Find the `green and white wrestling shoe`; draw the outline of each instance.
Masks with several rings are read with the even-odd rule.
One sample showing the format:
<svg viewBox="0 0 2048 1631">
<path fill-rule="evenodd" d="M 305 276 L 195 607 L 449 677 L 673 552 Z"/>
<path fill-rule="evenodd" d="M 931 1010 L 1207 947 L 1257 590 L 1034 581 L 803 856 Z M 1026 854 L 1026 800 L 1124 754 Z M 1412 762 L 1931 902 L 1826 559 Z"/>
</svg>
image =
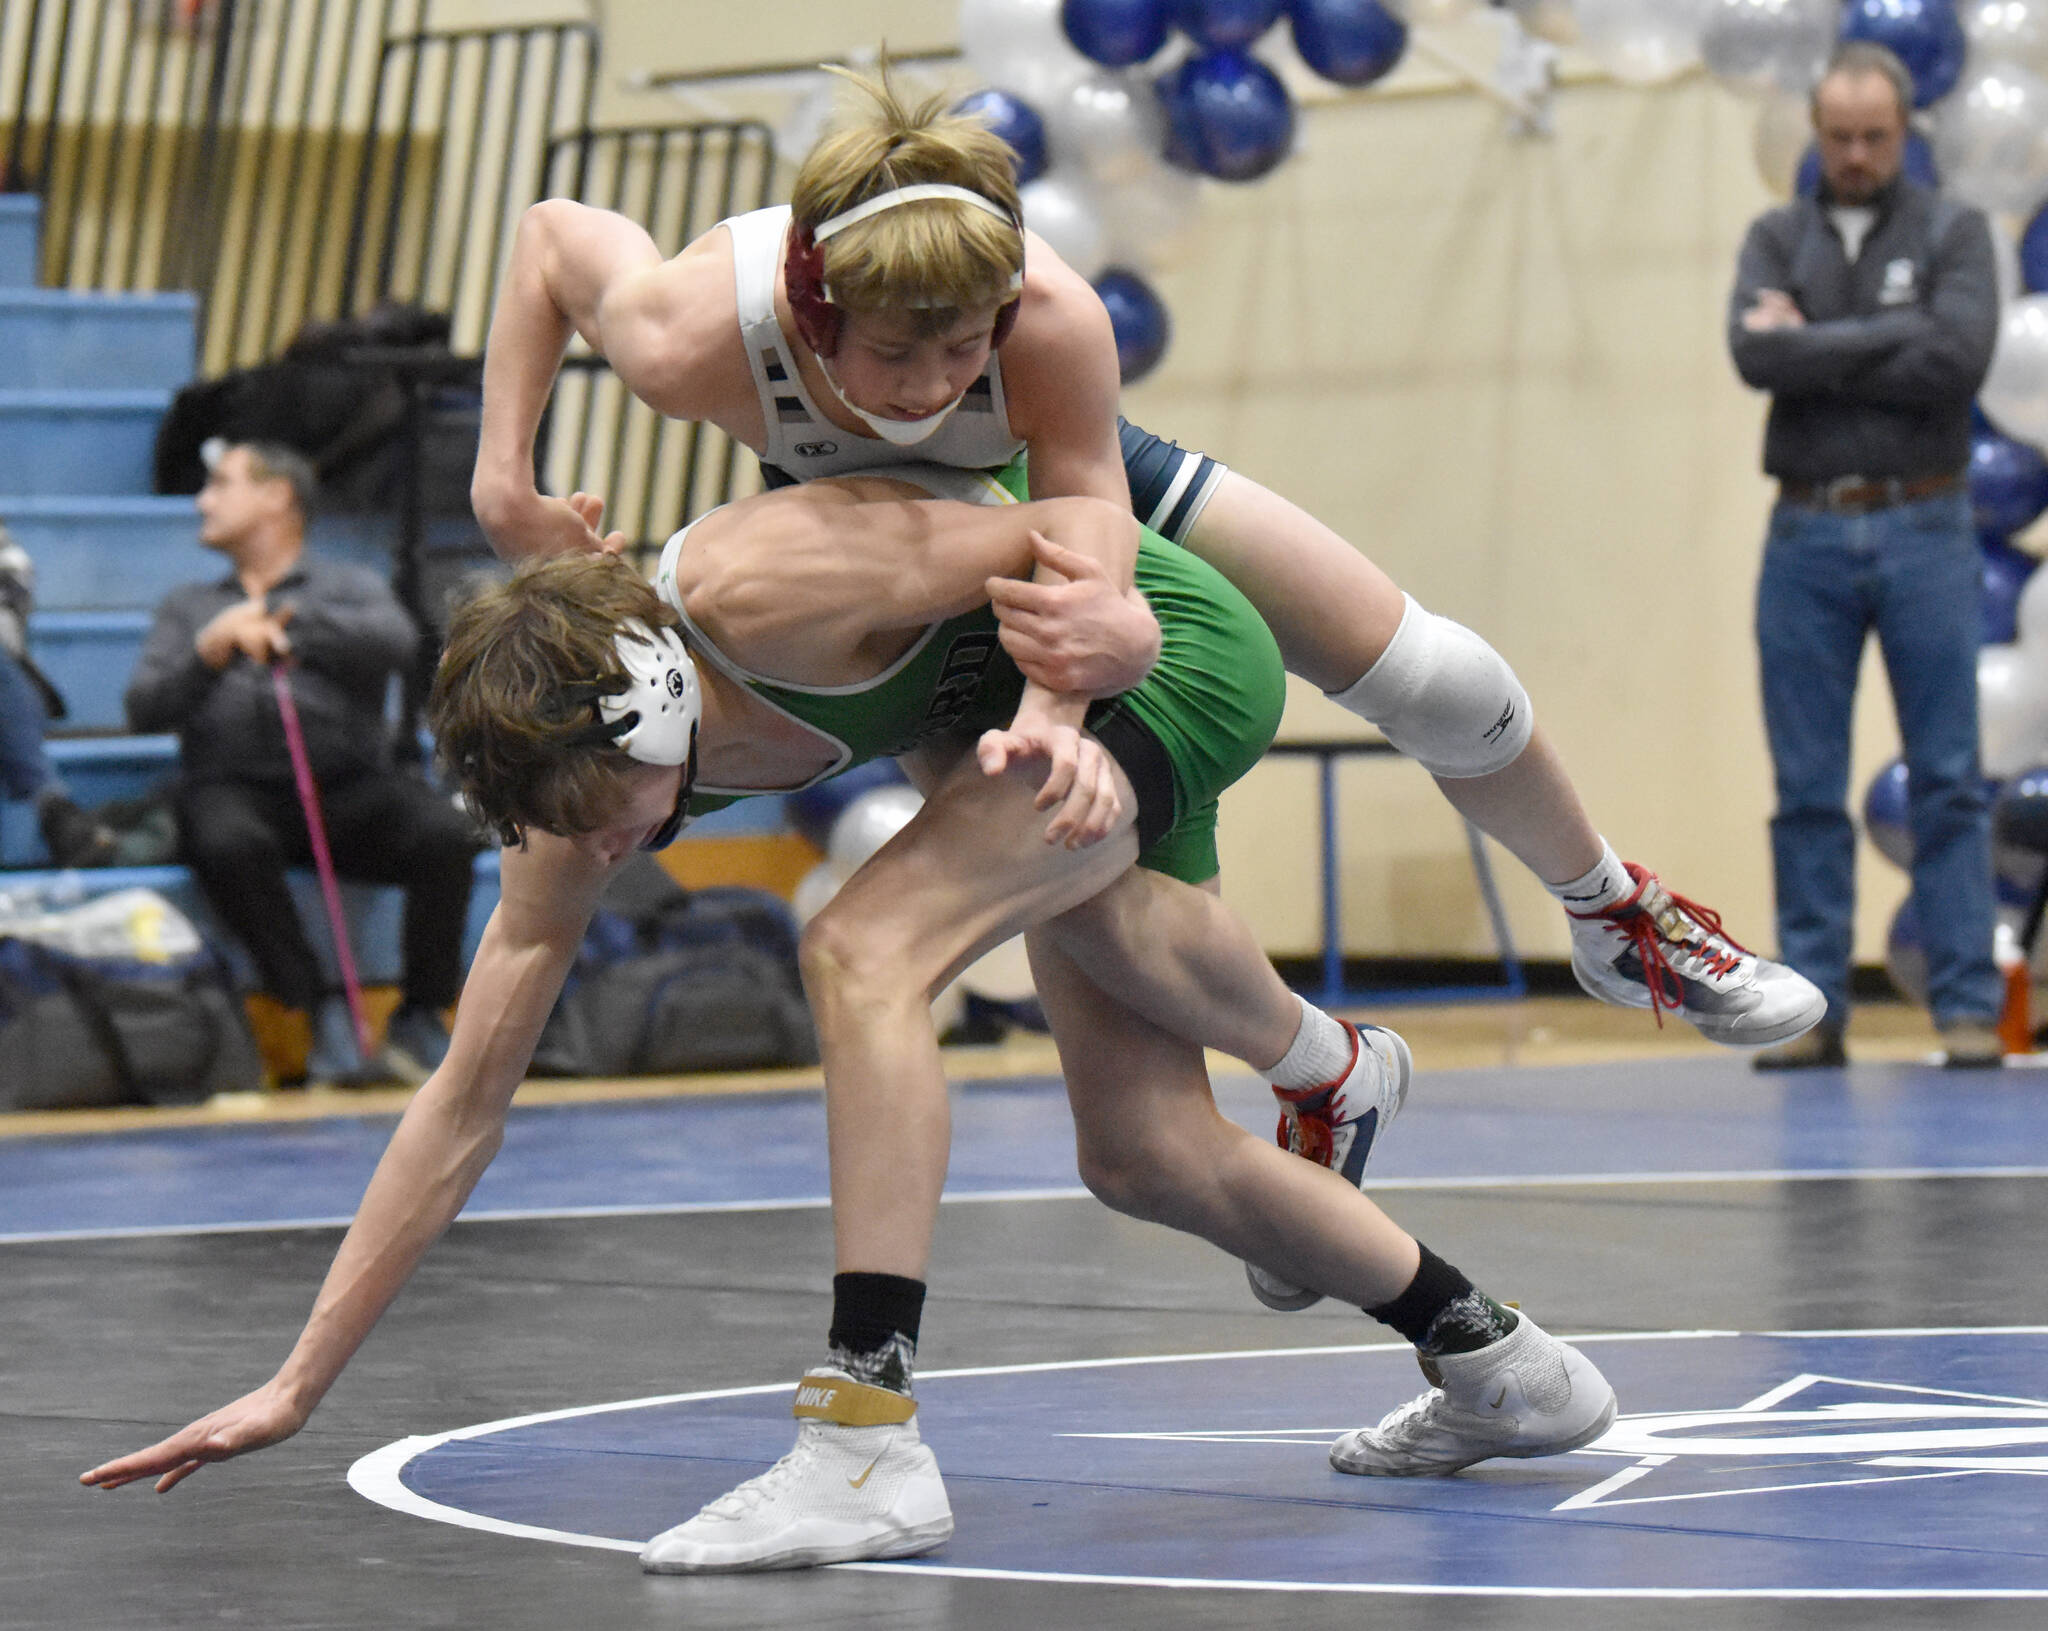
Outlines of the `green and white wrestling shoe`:
<svg viewBox="0 0 2048 1631">
<path fill-rule="evenodd" d="M 1417 1358 L 1433 1389 L 1390 1413 L 1376 1426 L 1342 1435 L 1330 1449 L 1330 1462 L 1338 1471 L 1369 1476 L 1445 1476 L 1490 1457 L 1531 1458 L 1563 1453 L 1591 1444 L 1609 1429 L 1618 1410 L 1614 1391 L 1596 1367 L 1579 1351 L 1544 1332 L 1527 1315 L 1518 1313 L 1515 1328 L 1497 1341 L 1470 1352 Z"/>
</svg>

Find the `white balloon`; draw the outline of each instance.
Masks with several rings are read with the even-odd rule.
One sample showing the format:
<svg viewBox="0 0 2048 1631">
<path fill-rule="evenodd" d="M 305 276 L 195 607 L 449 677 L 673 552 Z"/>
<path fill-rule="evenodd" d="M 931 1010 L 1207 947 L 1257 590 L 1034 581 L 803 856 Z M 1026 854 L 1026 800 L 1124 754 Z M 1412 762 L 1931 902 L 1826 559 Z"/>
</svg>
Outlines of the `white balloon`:
<svg viewBox="0 0 2048 1631">
<path fill-rule="evenodd" d="M 1818 79 L 1835 39 L 1840 14 L 1836 0 L 1706 0 L 1700 40 L 1701 58 L 1706 68 L 1730 88 L 1758 94 L 1777 89 L 1805 93 Z"/>
<path fill-rule="evenodd" d="M 843 880 L 838 871 L 828 862 L 820 862 L 806 873 L 797 885 L 792 897 L 792 907 L 800 924 L 808 924 L 835 896 Z"/>
<path fill-rule="evenodd" d="M 1007 1003 L 1021 1002 L 1036 995 L 1035 981 L 1031 971 L 1023 937 L 1018 936 L 997 946 L 968 967 L 959 978 L 959 983 L 972 993 L 991 1001 Z"/>
<path fill-rule="evenodd" d="M 2034 766 L 2048 753 L 2048 655 L 2039 648 L 2009 644 L 1982 646 L 1978 658 L 1978 694 L 1981 769 L 1986 776 L 2003 779 Z"/>
<path fill-rule="evenodd" d="M 861 794 L 836 818 L 828 838 L 828 862 L 844 881 L 908 824 L 923 803 L 922 795 L 912 787 L 892 784 Z"/>
<path fill-rule="evenodd" d="M 991 85 L 1010 91 L 1039 110 L 1051 104 L 1076 80 L 1095 71 L 1098 66 L 1072 47 L 1061 25 L 1061 0 L 960 0 L 960 37 L 962 52 L 969 65 Z"/>
<path fill-rule="evenodd" d="M 2016 614 L 2018 643 L 2031 649 L 2036 663 L 2048 661 L 2048 572 L 2037 570 L 2029 575 L 2017 602 Z"/>
<path fill-rule="evenodd" d="M 1790 199 L 1795 191 L 1799 164 L 1814 136 L 1808 96 L 1789 90 L 1768 90 L 1759 104 L 1752 148 L 1759 172 L 1768 188 L 1779 198 Z"/>
<path fill-rule="evenodd" d="M 1104 230 L 1107 263 L 1139 270 L 1160 270 L 1181 262 L 1196 244 L 1202 200 L 1202 179 L 1195 174 L 1159 160 L 1144 175 L 1121 186 L 1101 189 L 1094 199 Z"/>
<path fill-rule="evenodd" d="M 1099 188 L 1119 187 L 1144 180 L 1163 165 L 1162 156 L 1166 143 L 1166 115 L 1147 75 L 1100 70 L 1072 84 L 1062 98 L 1043 109 L 1052 168 L 1080 173 Z"/>
<path fill-rule="evenodd" d="M 1703 0 L 1574 0 L 1581 47 L 1615 78 L 1630 84 L 1647 85 L 1665 82 L 1699 63 L 1704 14 Z"/>
<path fill-rule="evenodd" d="M 2048 80 L 2011 63 L 1991 63 L 1971 74 L 1934 108 L 1933 149 L 1945 192 L 1989 211 L 2026 216 L 2048 195 Z"/>
<path fill-rule="evenodd" d="M 1990 370 L 1979 393 L 1979 403 L 1986 415 L 2007 435 L 2041 449 L 2048 449 L 2048 293 L 2020 297 L 2005 306 Z"/>
<path fill-rule="evenodd" d="M 1973 66 L 2001 61 L 2014 63 L 2048 78 L 2048 0 L 1978 0 L 1957 7 L 1970 48 L 1970 61 Z"/>
<path fill-rule="evenodd" d="M 1090 282 L 1107 266 L 1108 238 L 1091 194 L 1079 177 L 1053 172 L 1022 188 L 1019 195 L 1027 227 L 1044 239 L 1059 257 Z"/>
</svg>

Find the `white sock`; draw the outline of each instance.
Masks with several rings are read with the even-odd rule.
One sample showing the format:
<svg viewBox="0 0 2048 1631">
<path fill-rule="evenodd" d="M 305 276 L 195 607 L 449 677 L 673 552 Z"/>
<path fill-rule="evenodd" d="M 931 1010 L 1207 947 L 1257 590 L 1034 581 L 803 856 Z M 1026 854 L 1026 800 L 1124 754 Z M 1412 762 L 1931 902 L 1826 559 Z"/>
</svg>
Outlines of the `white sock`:
<svg viewBox="0 0 2048 1631">
<path fill-rule="evenodd" d="M 1559 884 L 1545 884 L 1550 893 L 1564 904 L 1568 911 L 1581 915 L 1600 910 L 1625 897 L 1635 889 L 1635 882 L 1613 850 L 1603 838 L 1601 858 L 1594 867 L 1578 878 Z"/>
<path fill-rule="evenodd" d="M 1354 1040 L 1351 1028 L 1298 996 L 1303 1015 L 1296 1037 L 1283 1057 L 1265 1074 L 1276 1087 L 1294 1091 L 1331 1084 L 1346 1072 L 1353 1058 Z"/>
</svg>

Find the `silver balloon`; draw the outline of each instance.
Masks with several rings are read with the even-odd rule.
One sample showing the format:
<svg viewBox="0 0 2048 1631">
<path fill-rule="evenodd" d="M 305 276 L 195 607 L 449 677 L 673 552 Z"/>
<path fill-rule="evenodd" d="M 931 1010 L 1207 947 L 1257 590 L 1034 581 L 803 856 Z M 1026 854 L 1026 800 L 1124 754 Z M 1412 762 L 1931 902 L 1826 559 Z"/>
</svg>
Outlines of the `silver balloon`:
<svg viewBox="0 0 2048 1631">
<path fill-rule="evenodd" d="M 2033 767 L 2048 757 L 2048 665 L 2040 648 L 2006 644 L 1981 647 L 1978 657 L 1978 693 L 1981 769 L 1986 776 L 2003 779 Z"/>
<path fill-rule="evenodd" d="M 2007 435 L 2041 449 L 2048 449 L 2048 293 L 2017 298 L 2005 307 L 1990 370 L 1979 393 L 1979 403 L 1986 415 Z"/>
<path fill-rule="evenodd" d="M 1971 0 L 1956 7 L 1968 41 L 1972 66 L 2002 61 L 2016 64 L 2048 78 L 2048 0 Z"/>
<path fill-rule="evenodd" d="M 1165 114 L 1148 76 L 1099 70 L 1071 85 L 1063 97 L 1041 110 L 1046 122 L 1051 164 L 1055 170 L 1079 171 L 1099 188 L 1113 188 L 1144 180 L 1161 166 L 1166 140 Z"/>
<path fill-rule="evenodd" d="M 1092 281 L 1108 264 L 1108 238 L 1094 200 L 1083 180 L 1068 173 L 1052 173 L 1031 183 L 1019 192 L 1026 226 L 1045 240 L 1057 255 L 1082 276 Z"/>
<path fill-rule="evenodd" d="M 2025 293 L 2018 241 L 2002 216 L 1992 215 L 1986 217 L 1992 242 L 1997 293 L 2001 305 L 2019 298 Z"/>
<path fill-rule="evenodd" d="M 2017 636 L 2019 644 L 2033 651 L 2035 662 L 2048 661 L 2048 572 L 2037 570 L 2029 575 L 2021 591 L 2016 612 Z"/>
<path fill-rule="evenodd" d="M 1707 0 L 1700 39 L 1701 58 L 1706 68 L 1728 87 L 1755 94 L 1778 88 L 1805 93 L 1819 77 L 1835 38 L 1839 16 L 1838 0 Z"/>
<path fill-rule="evenodd" d="M 1934 107 L 1933 149 L 1944 191 L 1991 212 L 2027 215 L 2048 195 L 2048 80 L 2012 63 L 1992 63 L 1971 72 L 1957 88 Z"/>
<path fill-rule="evenodd" d="M 835 820 L 828 836 L 827 861 L 842 879 L 848 878 L 908 824 L 922 806 L 922 795 L 910 786 L 892 785 L 873 789 L 857 797 Z"/>
<path fill-rule="evenodd" d="M 1799 164 L 1814 135 L 1808 97 L 1792 90 L 1768 90 L 1759 103 L 1752 147 L 1760 176 L 1772 193 L 1783 200 L 1794 195 Z"/>
<path fill-rule="evenodd" d="M 807 872 L 798 883 L 792 897 L 792 908 L 800 924 L 808 924 L 835 896 L 843 881 L 838 871 L 828 862 L 821 861 Z"/>
<path fill-rule="evenodd" d="M 1629 84 L 1648 85 L 1665 82 L 1698 64 L 1705 9 L 1703 0 L 1574 0 L 1581 47 L 1615 78 Z"/>
<path fill-rule="evenodd" d="M 1038 110 L 1053 102 L 1075 81 L 1098 67 L 1076 50 L 1067 39 L 1061 21 L 1061 0 L 960 0 L 960 41 L 964 59 L 990 85 L 1010 91 Z"/>
</svg>

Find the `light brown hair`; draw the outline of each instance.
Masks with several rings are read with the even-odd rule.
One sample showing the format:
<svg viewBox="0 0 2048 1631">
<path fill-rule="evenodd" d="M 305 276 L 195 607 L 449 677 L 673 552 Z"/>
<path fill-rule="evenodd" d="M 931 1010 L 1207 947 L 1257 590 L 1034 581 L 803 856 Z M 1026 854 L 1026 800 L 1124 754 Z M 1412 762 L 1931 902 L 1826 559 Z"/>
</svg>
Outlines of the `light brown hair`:
<svg viewBox="0 0 2048 1631">
<path fill-rule="evenodd" d="M 1809 112 L 1818 119 L 1820 86 L 1830 78 L 1876 75 L 1886 80 L 1894 91 L 1902 123 L 1910 124 L 1914 101 L 1914 87 L 1910 74 L 1899 57 L 1887 47 L 1874 41 L 1852 40 L 1840 43 L 1833 51 L 1809 98 Z"/>
<path fill-rule="evenodd" d="M 485 587 L 455 611 L 427 710 L 440 757 L 475 812 L 509 844 L 520 843 L 528 826 L 569 837 L 594 831 L 613 818 L 629 796 L 635 760 L 614 742 L 586 739 L 597 718 L 589 684 L 626 679 L 615 645 L 620 630 L 634 619 L 653 629 L 678 626 L 679 618 L 646 580 L 619 555 L 575 553 L 524 561 L 509 580 Z"/>
<path fill-rule="evenodd" d="M 946 97 L 935 95 L 912 107 L 895 93 L 886 60 L 873 78 L 828 64 L 827 68 L 857 87 L 869 104 L 857 117 L 824 137 L 803 161 L 792 188 L 794 222 L 811 229 L 865 201 L 895 189 L 922 183 L 948 183 L 981 194 L 1010 213 L 1008 222 L 959 199 L 925 199 L 887 210 L 831 236 L 822 246 L 824 277 L 835 303 L 854 312 L 904 311 L 914 315 L 921 331 L 938 332 L 950 326 L 960 312 L 1004 303 L 1025 259 L 1013 158 L 1007 145 L 979 119 L 947 112 Z"/>
</svg>

